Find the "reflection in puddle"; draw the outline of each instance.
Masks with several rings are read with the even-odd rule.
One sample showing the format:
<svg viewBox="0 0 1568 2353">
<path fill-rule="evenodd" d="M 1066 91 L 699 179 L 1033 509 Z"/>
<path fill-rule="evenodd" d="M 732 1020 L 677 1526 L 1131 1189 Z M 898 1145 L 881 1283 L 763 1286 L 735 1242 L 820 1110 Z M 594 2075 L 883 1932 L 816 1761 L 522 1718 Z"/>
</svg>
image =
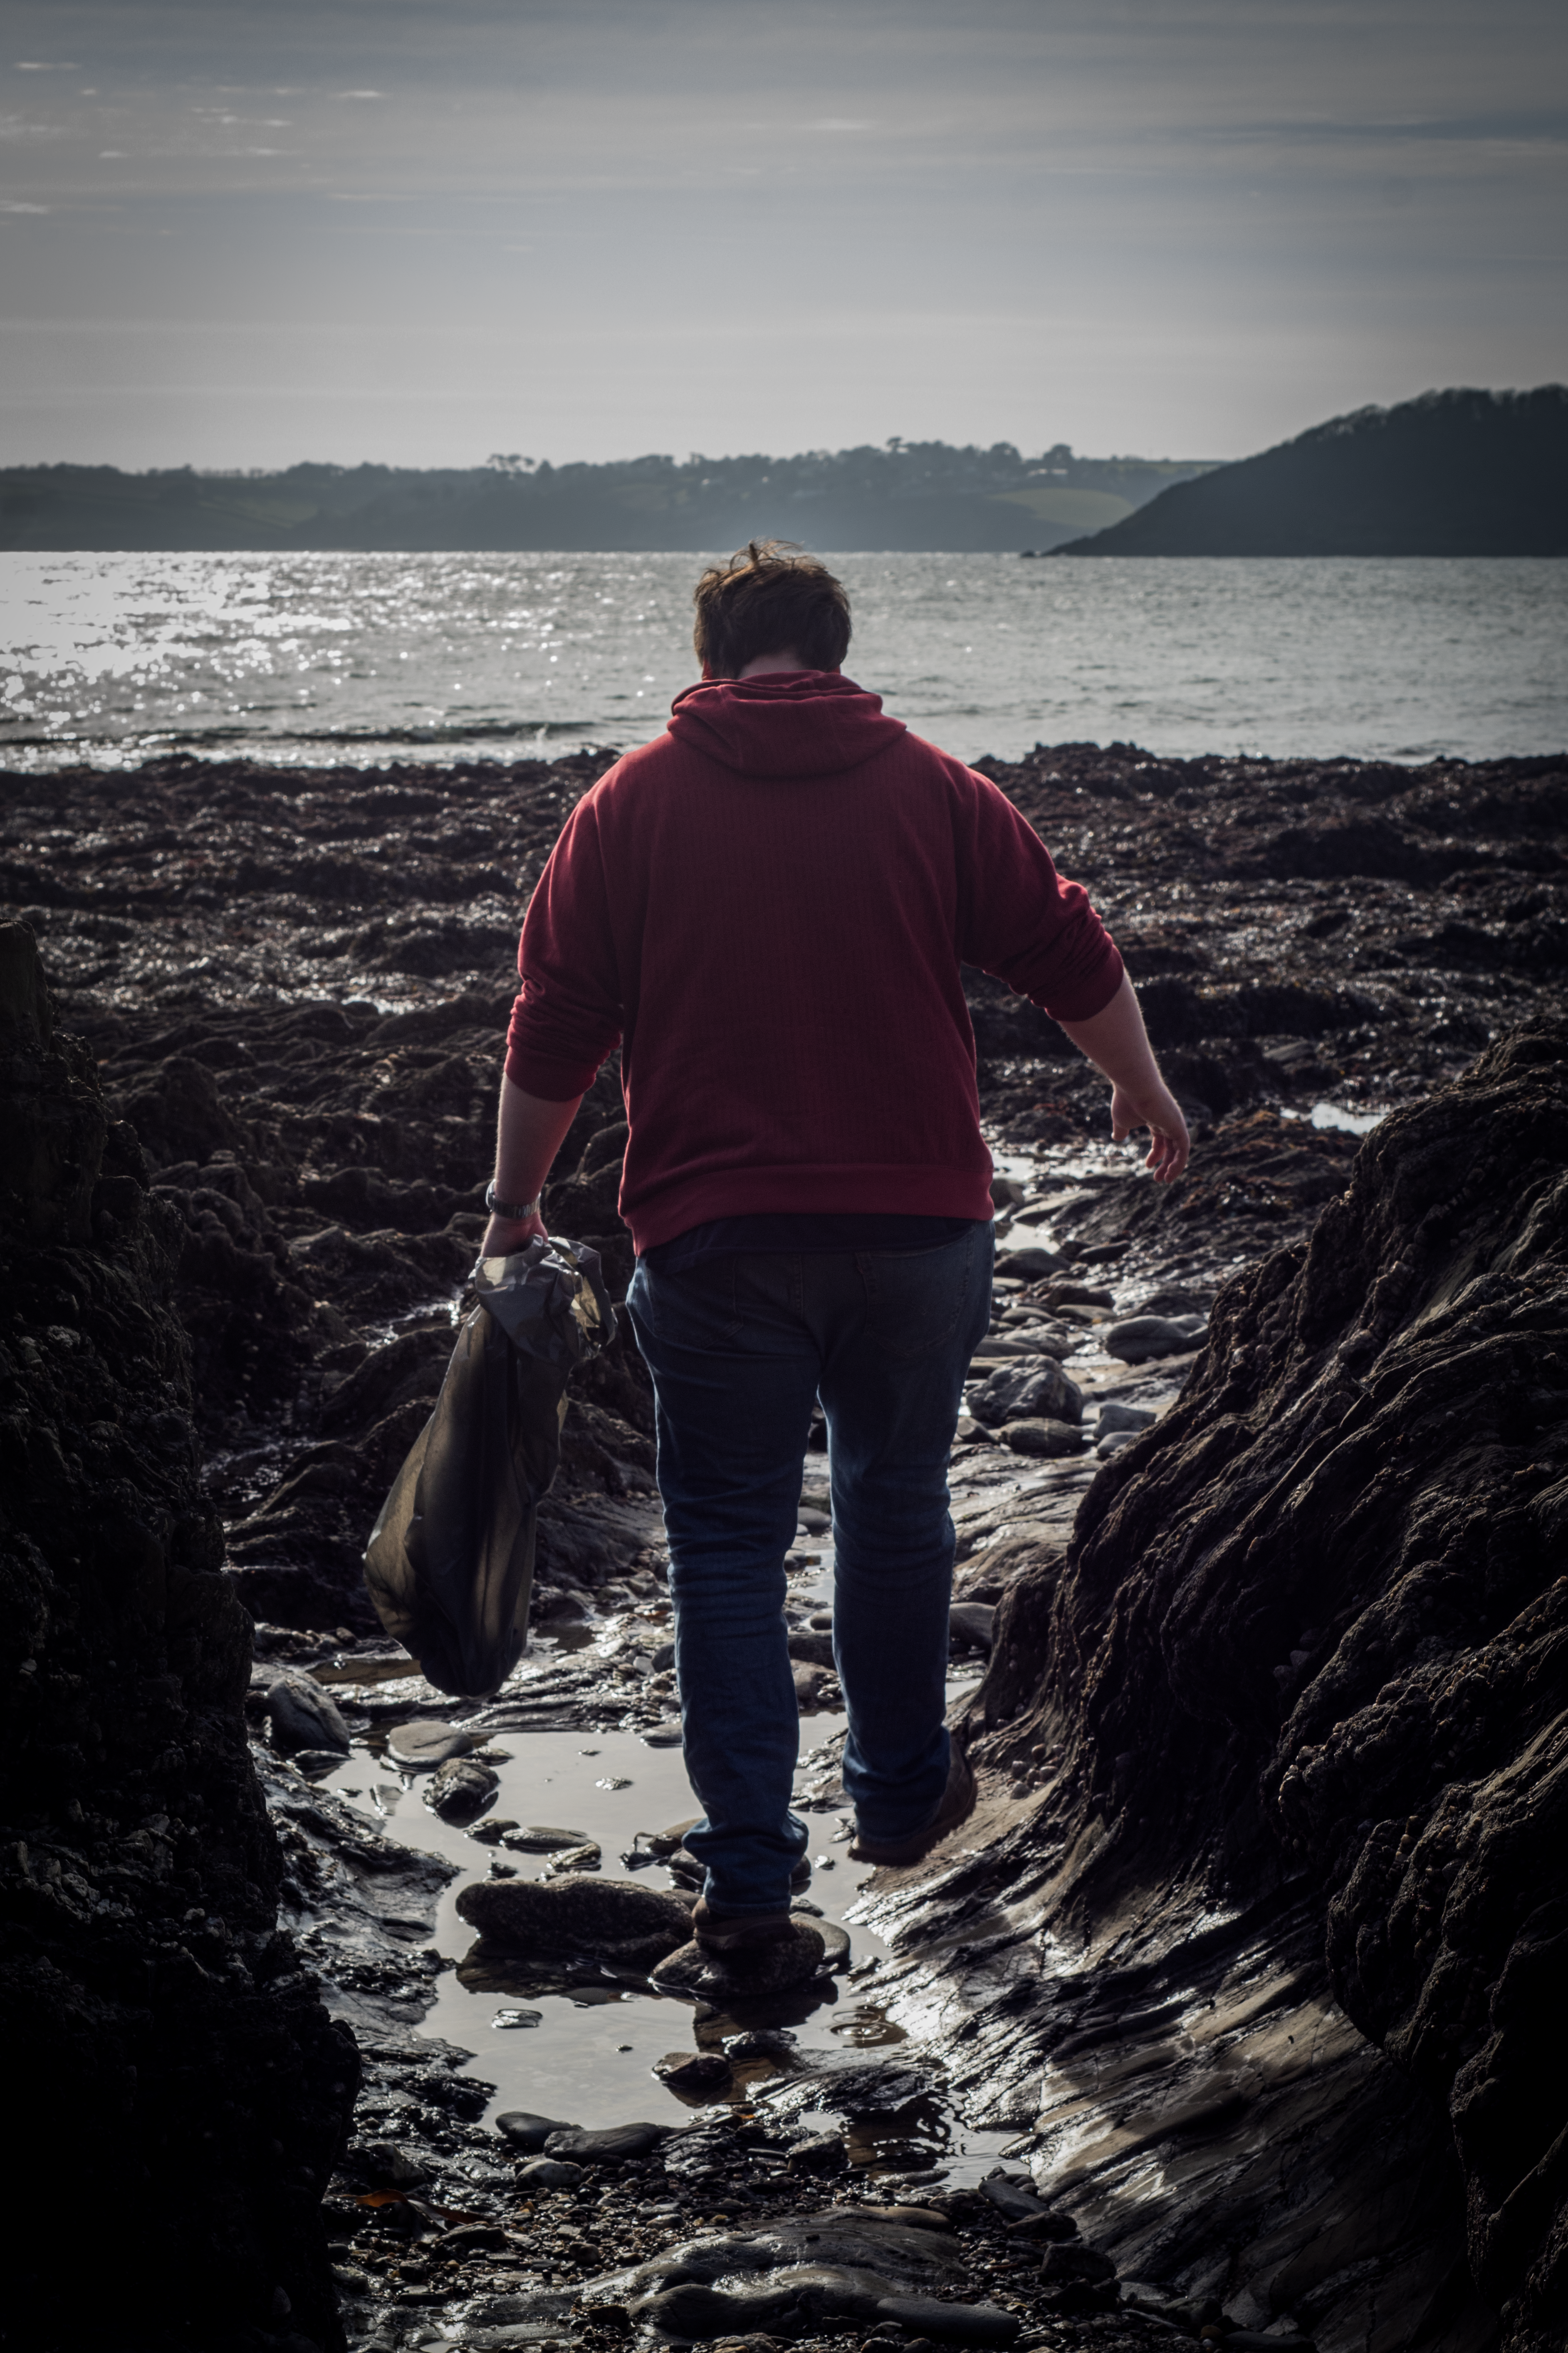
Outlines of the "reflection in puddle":
<svg viewBox="0 0 1568 2353">
<path fill-rule="evenodd" d="M 603 1851 L 603 1876 L 665 1889 L 679 1883 L 649 1850 L 695 1812 L 679 1748 L 650 1747 L 635 1731 L 567 1729 L 510 1734 L 510 1754 L 496 1757 L 500 1783 L 489 1820 L 531 1826 L 489 1841 L 437 1817 L 422 1802 L 426 1775 L 405 1776 L 403 1788 L 366 1773 L 374 1736 L 325 1778 L 329 1784 L 411 1846 L 443 1855 L 460 1870 L 440 1903 L 433 1941 L 446 1961 L 421 2032 L 475 2054 L 471 2072 L 497 2087 L 490 2112 L 522 2108 L 593 2126 L 639 2119 L 679 2125 L 701 2105 L 748 2103 L 767 2088 L 784 2086 L 796 2066 L 816 2067 L 905 2039 L 886 2014 L 838 1978 L 770 2004 L 732 2002 L 722 2014 L 654 1992 L 645 1978 L 617 1977 L 597 1961 L 575 1965 L 481 1949 L 455 1909 L 461 1887 L 488 1880 L 493 1862 L 505 1861 L 523 1875 L 543 1874 L 549 1855 L 518 1851 L 535 1836 L 542 1848 L 593 1842 Z M 937 2147 L 952 2181 L 980 2178 L 1008 2135 L 935 2125 L 900 2114 L 875 2120 L 889 2147 L 873 2147 L 869 2127 L 861 2162 L 880 2171 L 918 2171 L 917 2155 Z M 842 1925 L 870 1870 L 848 1861 L 831 1816 L 811 1816 L 812 1851 L 833 1867 L 817 1869 L 809 1895 L 826 1921 Z M 660 2072 L 682 2052 L 726 2061 L 694 2098 Z M 843 1715 L 820 1712 L 803 1724 L 803 1748 L 828 1748 L 818 1766 L 828 1770 Z M 848 1927 L 857 1967 L 890 1957 L 880 1939 L 858 1923 Z M 830 1564 L 795 1580 L 792 1599 L 832 1592 Z"/>
<path fill-rule="evenodd" d="M 906 2031 L 889 2019 L 885 2011 L 873 2004 L 860 2004 L 833 2023 L 828 2031 L 841 2042 L 858 2048 L 871 2048 L 900 2042 L 907 2039 Z"/>
</svg>

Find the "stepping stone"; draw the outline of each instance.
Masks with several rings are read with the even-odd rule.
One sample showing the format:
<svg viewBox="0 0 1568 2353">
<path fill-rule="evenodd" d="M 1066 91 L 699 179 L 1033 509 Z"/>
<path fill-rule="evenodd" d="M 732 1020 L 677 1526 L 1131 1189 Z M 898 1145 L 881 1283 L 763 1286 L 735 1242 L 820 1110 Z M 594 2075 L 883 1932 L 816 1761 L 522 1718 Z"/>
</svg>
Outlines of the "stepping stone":
<svg viewBox="0 0 1568 2353">
<path fill-rule="evenodd" d="M 396 1764 L 414 1769 L 435 1768 L 449 1759 L 470 1754 L 477 1744 L 471 1736 L 440 1721 L 418 1720 L 396 1725 L 388 1736 L 388 1753 Z"/>
<path fill-rule="evenodd" d="M 578 1873 L 547 1883 L 519 1879 L 471 1883 L 458 1896 L 458 1914 L 493 1946 L 531 1957 L 591 1957 L 616 1968 L 642 1974 L 691 1938 L 689 1900 L 631 1883 Z"/>
</svg>

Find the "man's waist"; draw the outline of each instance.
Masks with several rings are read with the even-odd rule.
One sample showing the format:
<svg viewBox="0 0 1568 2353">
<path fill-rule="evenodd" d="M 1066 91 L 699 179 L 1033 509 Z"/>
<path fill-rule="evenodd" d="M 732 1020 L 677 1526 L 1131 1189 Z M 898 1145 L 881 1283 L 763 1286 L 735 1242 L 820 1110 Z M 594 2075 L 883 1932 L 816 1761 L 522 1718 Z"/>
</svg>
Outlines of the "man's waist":
<svg viewBox="0 0 1568 2353">
<path fill-rule="evenodd" d="M 643 1252 L 646 1262 L 658 1273 L 674 1273 L 713 1257 L 738 1254 L 826 1254 L 868 1251 L 916 1251 L 941 1247 L 972 1229 L 976 1220 L 965 1218 L 867 1211 L 844 1213 L 766 1213 L 725 1217 L 703 1222 Z"/>
</svg>

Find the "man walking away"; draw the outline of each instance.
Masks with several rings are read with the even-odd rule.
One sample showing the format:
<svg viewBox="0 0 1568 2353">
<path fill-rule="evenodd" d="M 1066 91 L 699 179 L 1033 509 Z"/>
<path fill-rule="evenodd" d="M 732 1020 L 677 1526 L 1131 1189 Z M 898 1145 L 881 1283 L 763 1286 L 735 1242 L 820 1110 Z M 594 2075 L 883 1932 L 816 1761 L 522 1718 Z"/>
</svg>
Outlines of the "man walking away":
<svg viewBox="0 0 1568 2353">
<path fill-rule="evenodd" d="M 721 1984 L 778 1987 L 816 1970 L 822 1940 L 788 1915 L 792 1885 L 804 1884 L 806 1827 L 789 1809 L 799 1728 L 783 1608 L 812 1409 L 819 1398 L 828 1429 L 836 1555 L 834 1646 L 849 1721 L 843 1778 L 855 1809 L 854 1857 L 889 1865 L 915 1862 L 973 1809 L 973 1775 L 942 1723 L 953 1535 L 945 1474 L 966 1368 L 990 1319 L 992 1164 L 980 1133 L 974 1052 L 960 965 L 982 966 L 1050 1012 L 1111 1082 L 1113 1135 L 1151 1129 L 1147 1166 L 1161 1182 L 1179 1176 L 1189 1151 L 1183 1114 L 1160 1076 L 1121 961 L 1081 887 L 1060 877 L 1041 840 L 994 785 L 911 733 L 840 671 L 851 631 L 845 589 L 815 558 L 755 543 L 698 584 L 695 642 L 703 679 L 677 698 L 666 733 L 619 760 L 573 811 L 533 894 L 522 933 L 485 1252 L 508 1252 L 542 1230 L 536 1197 L 583 1093 L 618 1039 L 629 1127 L 620 1204 L 639 1255 L 627 1303 L 654 1386 L 687 1767 L 706 1817 L 686 1840 L 707 1870 L 693 1931 Z"/>
</svg>

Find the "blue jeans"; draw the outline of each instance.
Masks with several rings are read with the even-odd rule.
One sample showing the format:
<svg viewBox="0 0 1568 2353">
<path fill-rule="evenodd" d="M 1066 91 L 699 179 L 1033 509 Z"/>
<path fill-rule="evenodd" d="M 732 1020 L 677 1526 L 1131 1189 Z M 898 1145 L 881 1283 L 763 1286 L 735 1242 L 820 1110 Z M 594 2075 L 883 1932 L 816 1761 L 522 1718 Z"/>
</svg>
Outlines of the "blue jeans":
<svg viewBox="0 0 1568 2353">
<path fill-rule="evenodd" d="M 706 1818 L 685 1842 L 706 1867 L 705 1896 L 714 1914 L 731 1915 L 782 1910 L 809 1833 L 789 1807 L 798 1751 L 798 1715 L 784 1617 L 785 1554 L 794 1541 L 813 1402 L 819 1397 L 828 1427 L 836 1556 L 834 1648 L 849 1719 L 843 1778 L 862 1832 L 890 1841 L 921 1830 L 942 1800 L 950 1760 L 943 1713 L 953 1540 L 947 1484 L 948 1460 L 968 1364 L 989 1322 L 993 1243 L 989 1224 L 925 1250 L 721 1255 L 673 1274 L 637 1264 L 627 1302 L 657 1394 L 658 1476 L 668 1544 L 687 1767 Z"/>
</svg>

